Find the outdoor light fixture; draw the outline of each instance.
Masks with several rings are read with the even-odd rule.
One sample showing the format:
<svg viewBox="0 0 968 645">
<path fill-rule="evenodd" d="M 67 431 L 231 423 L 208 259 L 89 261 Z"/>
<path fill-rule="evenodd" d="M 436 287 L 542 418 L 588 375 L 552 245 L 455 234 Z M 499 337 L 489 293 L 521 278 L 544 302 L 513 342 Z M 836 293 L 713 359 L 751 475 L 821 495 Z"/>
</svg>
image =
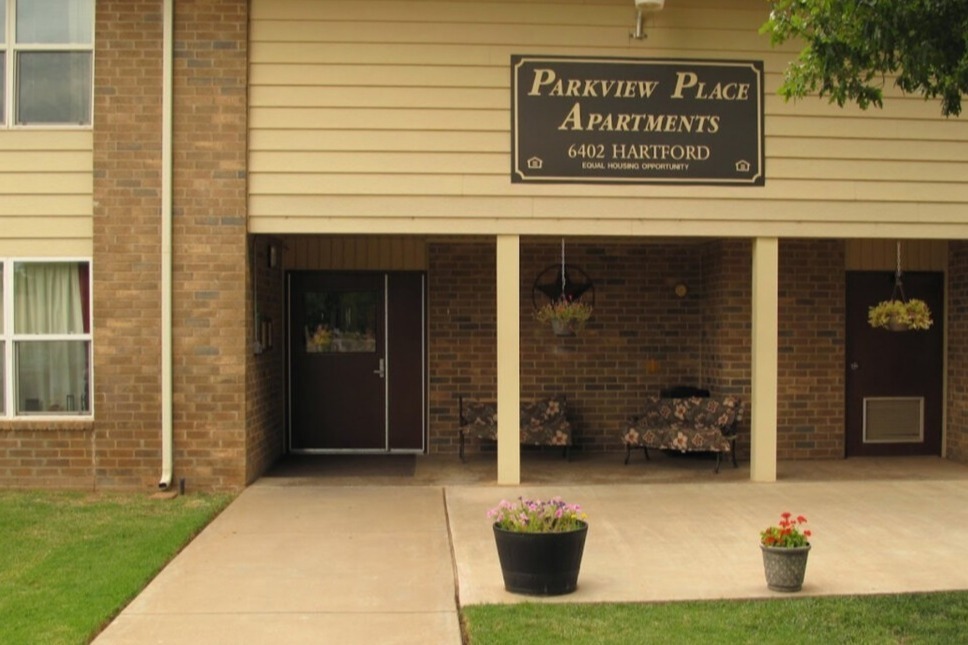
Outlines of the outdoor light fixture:
<svg viewBox="0 0 968 645">
<path fill-rule="evenodd" d="M 647 12 L 655 12 L 663 9 L 666 0 L 634 0 L 637 11 L 635 31 L 630 33 L 630 37 L 641 40 L 647 37 L 643 31 L 643 26 L 644 14 Z"/>
</svg>

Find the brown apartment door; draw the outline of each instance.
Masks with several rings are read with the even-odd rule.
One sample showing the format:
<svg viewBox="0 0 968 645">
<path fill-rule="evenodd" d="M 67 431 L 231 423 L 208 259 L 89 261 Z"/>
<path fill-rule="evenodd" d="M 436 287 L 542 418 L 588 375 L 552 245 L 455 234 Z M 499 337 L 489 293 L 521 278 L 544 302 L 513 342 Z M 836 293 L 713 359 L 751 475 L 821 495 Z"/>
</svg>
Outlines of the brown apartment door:
<svg viewBox="0 0 968 645">
<path fill-rule="evenodd" d="M 424 275 L 415 273 L 290 272 L 289 277 L 289 424 L 290 450 L 294 452 L 423 452 L 426 414 Z"/>
<path fill-rule="evenodd" d="M 868 308 L 892 294 L 895 274 L 887 272 L 847 272 L 846 414 L 846 456 L 905 455 L 939 455 L 941 450 L 942 419 L 943 335 L 943 273 L 915 272 L 902 274 L 906 297 L 923 299 L 931 309 L 934 324 L 929 330 L 898 332 L 872 328 L 867 322 Z"/>
</svg>

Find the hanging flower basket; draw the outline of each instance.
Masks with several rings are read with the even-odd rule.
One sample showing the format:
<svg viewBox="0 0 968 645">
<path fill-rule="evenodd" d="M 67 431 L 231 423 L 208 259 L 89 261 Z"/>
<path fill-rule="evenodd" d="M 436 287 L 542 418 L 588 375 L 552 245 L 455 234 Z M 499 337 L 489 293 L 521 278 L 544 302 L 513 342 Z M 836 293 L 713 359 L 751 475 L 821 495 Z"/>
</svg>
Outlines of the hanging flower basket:
<svg viewBox="0 0 968 645">
<path fill-rule="evenodd" d="M 924 330 L 930 328 L 933 323 L 930 310 L 926 303 L 922 300 L 918 299 L 903 300 L 899 299 L 892 299 L 883 301 L 869 308 L 868 321 L 871 327 L 887 329 L 891 331 Z"/>
<path fill-rule="evenodd" d="M 554 335 L 561 337 L 568 337 L 575 336 L 579 330 L 580 331 L 584 324 L 558 319 L 551 319 L 550 322 Z"/>
<path fill-rule="evenodd" d="M 868 322 L 872 328 L 882 328 L 892 331 L 925 330 L 931 327 L 933 323 L 929 306 L 921 299 L 909 299 L 905 296 L 902 279 L 901 260 L 901 242 L 899 240 L 896 247 L 896 267 L 893 291 L 891 297 L 869 308 L 868 315 Z"/>
<path fill-rule="evenodd" d="M 534 315 L 539 322 L 550 323 L 555 334 L 561 336 L 573 336 L 583 330 L 585 324 L 592 314 L 592 307 L 580 301 L 567 296 L 563 296 L 558 299 L 544 305 L 537 310 Z"/>
</svg>

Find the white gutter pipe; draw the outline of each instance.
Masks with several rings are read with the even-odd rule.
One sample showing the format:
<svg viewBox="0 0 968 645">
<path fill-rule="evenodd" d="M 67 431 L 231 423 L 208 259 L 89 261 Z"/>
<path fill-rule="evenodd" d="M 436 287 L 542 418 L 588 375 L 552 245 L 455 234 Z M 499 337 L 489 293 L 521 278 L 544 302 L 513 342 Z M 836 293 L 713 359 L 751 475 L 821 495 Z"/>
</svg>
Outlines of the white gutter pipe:
<svg viewBox="0 0 968 645">
<path fill-rule="evenodd" d="M 174 0 L 163 0 L 162 107 L 161 186 L 161 418 L 162 464 L 159 488 L 167 490 L 171 486 L 173 474 L 173 450 L 172 319 L 172 218 L 173 186 L 173 94 Z"/>
</svg>

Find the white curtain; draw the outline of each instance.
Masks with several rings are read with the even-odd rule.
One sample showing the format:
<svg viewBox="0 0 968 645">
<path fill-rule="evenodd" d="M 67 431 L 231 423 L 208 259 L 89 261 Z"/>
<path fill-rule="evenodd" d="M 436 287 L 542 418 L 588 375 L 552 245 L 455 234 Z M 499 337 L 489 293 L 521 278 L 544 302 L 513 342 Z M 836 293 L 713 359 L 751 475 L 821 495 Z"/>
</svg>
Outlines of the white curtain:
<svg viewBox="0 0 968 645">
<path fill-rule="evenodd" d="M 21 340 L 16 343 L 16 382 L 18 411 L 38 411 L 51 412 L 78 410 L 81 403 L 86 397 L 87 342 L 82 340 Z M 25 263 L 17 265 L 14 278 L 14 330 L 16 334 L 38 335 L 57 334 L 84 334 L 84 315 L 78 267 L 76 263 Z"/>
</svg>

